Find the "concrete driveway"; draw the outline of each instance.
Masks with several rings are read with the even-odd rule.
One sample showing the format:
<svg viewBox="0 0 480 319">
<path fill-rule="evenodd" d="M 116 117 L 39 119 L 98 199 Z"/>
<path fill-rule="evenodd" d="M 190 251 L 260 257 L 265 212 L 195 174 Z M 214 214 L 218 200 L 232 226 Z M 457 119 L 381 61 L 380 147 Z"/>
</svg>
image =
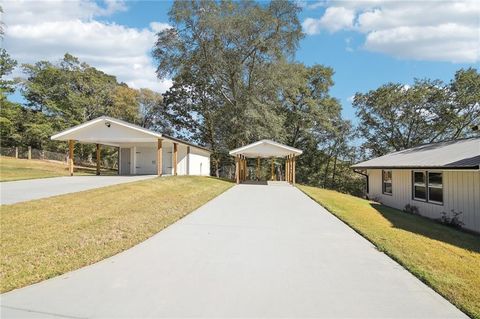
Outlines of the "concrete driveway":
<svg viewBox="0 0 480 319">
<path fill-rule="evenodd" d="M 132 249 L 93 265 L 32 286 L 1 295 L 2 318 L 25 317 L 111 318 L 182 317 L 263 317 L 394 318 L 467 318 L 464 314 L 385 255 L 377 251 L 371 244 L 295 188 L 282 186 L 237 185 L 173 225 Z"/>
<path fill-rule="evenodd" d="M 38 179 L 4 182 L 0 183 L 0 204 L 12 204 L 25 201 L 76 192 L 113 185 L 156 177 L 156 175 L 143 175 L 141 176 L 76 176 L 58 177 Z"/>
</svg>

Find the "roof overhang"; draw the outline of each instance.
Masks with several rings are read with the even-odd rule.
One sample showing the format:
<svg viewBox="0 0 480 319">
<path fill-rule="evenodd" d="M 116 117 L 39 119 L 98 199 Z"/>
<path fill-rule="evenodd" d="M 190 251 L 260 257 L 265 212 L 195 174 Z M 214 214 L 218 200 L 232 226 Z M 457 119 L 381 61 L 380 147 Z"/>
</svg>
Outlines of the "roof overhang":
<svg viewBox="0 0 480 319">
<path fill-rule="evenodd" d="M 82 143 L 100 144 L 119 147 L 123 144 L 150 143 L 157 143 L 159 139 L 194 147 L 208 152 L 212 152 L 207 148 L 200 146 L 181 140 L 169 136 L 165 136 L 160 133 L 117 119 L 106 116 L 103 116 L 65 130 L 52 136 L 51 140 L 64 141 L 73 140 Z"/>
<path fill-rule="evenodd" d="M 256 158 L 285 157 L 291 155 L 300 156 L 304 151 L 292 147 L 269 140 L 261 140 L 254 143 L 246 145 L 236 149 L 230 151 L 229 154 L 233 156 L 241 155 L 250 158 Z"/>
</svg>

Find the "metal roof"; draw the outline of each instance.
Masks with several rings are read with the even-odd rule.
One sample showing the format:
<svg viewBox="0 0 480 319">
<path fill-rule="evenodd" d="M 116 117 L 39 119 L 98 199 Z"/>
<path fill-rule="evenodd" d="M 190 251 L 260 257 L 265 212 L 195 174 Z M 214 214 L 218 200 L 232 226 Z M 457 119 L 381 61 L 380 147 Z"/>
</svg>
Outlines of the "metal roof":
<svg viewBox="0 0 480 319">
<path fill-rule="evenodd" d="M 273 157 L 284 157 L 290 155 L 302 155 L 303 151 L 286 145 L 275 142 L 271 140 L 264 139 L 241 147 L 230 151 L 229 154 L 234 156 L 237 155 L 242 155 L 249 158 L 253 158 L 260 157 L 264 158 Z"/>
<path fill-rule="evenodd" d="M 351 168 L 433 168 L 456 169 L 480 169 L 480 136 L 472 138 L 428 144 L 422 145 L 415 147 L 392 153 L 356 164 Z"/>
</svg>

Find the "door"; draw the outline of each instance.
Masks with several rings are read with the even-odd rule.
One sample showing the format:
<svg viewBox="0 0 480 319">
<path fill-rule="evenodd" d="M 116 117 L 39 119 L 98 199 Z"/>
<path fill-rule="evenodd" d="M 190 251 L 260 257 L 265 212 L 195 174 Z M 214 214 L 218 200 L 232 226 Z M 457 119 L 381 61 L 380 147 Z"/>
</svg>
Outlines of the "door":
<svg viewBox="0 0 480 319">
<path fill-rule="evenodd" d="M 130 175 L 131 171 L 131 162 L 130 157 L 131 159 L 130 153 L 131 155 L 131 149 L 129 148 L 121 148 L 121 152 L 120 156 L 121 160 L 120 167 L 120 175 Z"/>
</svg>

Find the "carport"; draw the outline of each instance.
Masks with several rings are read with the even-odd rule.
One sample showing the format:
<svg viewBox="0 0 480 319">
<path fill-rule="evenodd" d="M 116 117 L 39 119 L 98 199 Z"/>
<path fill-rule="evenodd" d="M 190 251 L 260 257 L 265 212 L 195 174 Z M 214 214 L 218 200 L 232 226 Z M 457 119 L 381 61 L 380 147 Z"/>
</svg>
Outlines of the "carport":
<svg viewBox="0 0 480 319">
<path fill-rule="evenodd" d="M 261 159 L 267 158 L 271 159 L 270 164 L 270 181 L 285 181 L 291 184 L 295 185 L 296 159 L 303 151 L 296 148 L 275 142 L 271 140 L 261 140 L 254 143 L 246 145 L 230 151 L 229 154 L 235 157 L 235 175 L 237 184 L 249 180 L 260 180 Z M 249 174 L 247 159 L 256 159 L 256 167 L 254 177 Z M 276 164 L 282 164 L 280 163 L 276 163 L 276 159 L 280 159 L 284 166 L 284 174 L 276 174 L 275 171 Z"/>
<path fill-rule="evenodd" d="M 67 141 L 69 146 L 69 171 L 72 176 L 74 172 L 74 146 L 75 142 L 82 143 L 96 144 L 96 153 L 97 175 L 100 175 L 100 150 L 102 145 L 117 147 L 119 156 L 119 175 L 196 175 L 210 175 L 210 151 L 206 148 L 175 138 L 120 120 L 106 116 L 102 116 L 66 130 L 51 137 L 52 140 Z"/>
</svg>

